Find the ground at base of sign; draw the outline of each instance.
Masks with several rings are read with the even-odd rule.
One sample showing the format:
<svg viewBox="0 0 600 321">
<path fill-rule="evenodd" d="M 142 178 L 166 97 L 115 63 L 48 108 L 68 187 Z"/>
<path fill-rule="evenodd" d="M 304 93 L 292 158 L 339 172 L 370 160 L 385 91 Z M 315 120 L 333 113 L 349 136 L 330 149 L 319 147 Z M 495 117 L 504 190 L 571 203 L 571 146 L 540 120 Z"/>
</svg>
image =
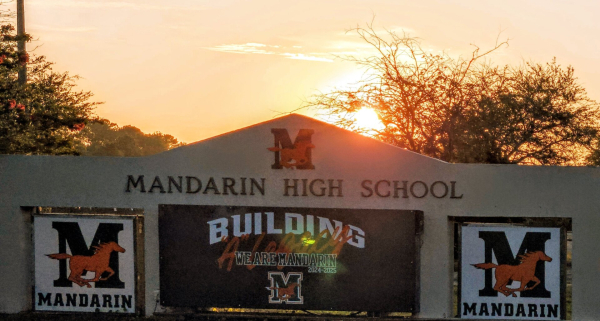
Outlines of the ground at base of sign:
<svg viewBox="0 0 600 321">
<path fill-rule="evenodd" d="M 15 321 L 88 321 L 92 320 L 97 321 L 179 321 L 188 320 L 223 321 L 260 321 L 264 320 L 277 321 L 287 321 L 292 319 L 297 321 L 310 320 L 330 320 L 333 318 L 339 321 L 355 321 L 375 317 L 367 312 L 331 311 L 292 311 L 298 313 L 290 313 L 290 310 L 262 310 L 254 309 L 250 312 L 245 309 L 237 309 L 215 308 L 209 310 L 213 312 L 194 312 L 161 313 L 151 317 L 138 316 L 122 314 L 108 313 L 79 313 L 75 314 L 63 313 L 53 313 L 27 312 L 16 314 L 4 314 L 0 313 L 0 320 Z M 385 313 L 385 315 L 379 315 L 375 316 L 378 321 L 391 321 L 410 317 L 410 313 Z"/>
<path fill-rule="evenodd" d="M 48 321 L 89 321 L 91 320 L 98 321 L 172 321 L 179 320 L 179 316 L 160 316 L 147 318 L 142 316 L 137 316 L 109 313 L 104 314 L 98 313 L 80 313 L 76 314 L 58 313 L 42 313 L 26 312 L 28 313 L 10 314 L 0 314 L 0 320 L 7 321 L 41 321 L 39 320 Z"/>
</svg>

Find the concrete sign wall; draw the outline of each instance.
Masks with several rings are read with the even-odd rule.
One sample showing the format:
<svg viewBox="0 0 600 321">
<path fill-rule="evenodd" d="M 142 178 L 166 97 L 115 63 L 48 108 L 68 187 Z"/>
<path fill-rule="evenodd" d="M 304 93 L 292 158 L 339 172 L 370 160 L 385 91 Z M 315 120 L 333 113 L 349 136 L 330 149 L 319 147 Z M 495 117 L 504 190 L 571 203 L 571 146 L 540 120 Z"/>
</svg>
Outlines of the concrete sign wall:
<svg viewBox="0 0 600 321">
<path fill-rule="evenodd" d="M 451 217 L 535 217 L 572 218 L 573 251 L 572 256 L 572 310 L 574 319 L 593 319 L 600 315 L 600 306 L 593 294 L 600 286 L 598 263 L 600 259 L 598 248 L 600 224 L 598 188 L 600 184 L 599 168 L 545 167 L 501 165 L 449 164 L 382 143 L 303 116 L 289 115 L 160 154 L 141 158 L 32 156 L 0 155 L 0 262 L 0 283 L 5 288 L 0 293 L 0 312 L 11 313 L 34 310 L 34 254 L 32 209 L 37 206 L 62 207 L 139 208 L 144 212 L 144 252 L 141 266 L 144 270 L 143 295 L 135 295 L 146 314 L 164 310 L 156 302 L 161 300 L 159 213 L 159 204 L 229 207 L 259 207 L 268 212 L 270 208 L 365 210 L 359 216 L 369 217 L 368 210 L 423 211 L 423 230 L 420 249 L 418 312 L 415 317 L 432 318 L 453 317 L 454 233 Z M 221 243 L 211 244 L 208 238 L 208 248 L 219 247 Z M 61 253 L 56 249 L 41 254 Z M 402 301 L 392 308 L 404 308 Z M 262 291 L 269 292 L 261 282 Z M 487 273 L 476 269 L 473 273 Z M 304 300 L 310 294 L 303 292 Z"/>
</svg>

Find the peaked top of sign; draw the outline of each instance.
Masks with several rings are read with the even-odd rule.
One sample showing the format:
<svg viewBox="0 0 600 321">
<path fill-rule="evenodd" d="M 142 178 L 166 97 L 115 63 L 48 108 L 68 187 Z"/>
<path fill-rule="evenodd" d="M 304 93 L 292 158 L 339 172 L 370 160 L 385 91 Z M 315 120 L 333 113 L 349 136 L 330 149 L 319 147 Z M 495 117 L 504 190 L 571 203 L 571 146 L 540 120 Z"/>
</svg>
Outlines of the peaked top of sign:
<svg viewBox="0 0 600 321">
<path fill-rule="evenodd" d="M 208 158 L 224 160 L 229 163 L 241 160 L 251 168 L 255 164 L 267 162 L 278 162 L 283 168 L 308 169 L 314 164 L 327 162 L 331 166 L 345 164 L 361 165 L 361 169 L 368 170 L 369 166 L 394 166 L 409 163 L 419 166 L 426 164 L 446 165 L 447 163 L 378 141 L 378 140 L 343 129 L 333 125 L 310 117 L 297 114 L 291 114 L 223 134 L 149 157 L 186 158 L 197 161 Z M 324 166 L 316 166 L 323 170 Z"/>
</svg>

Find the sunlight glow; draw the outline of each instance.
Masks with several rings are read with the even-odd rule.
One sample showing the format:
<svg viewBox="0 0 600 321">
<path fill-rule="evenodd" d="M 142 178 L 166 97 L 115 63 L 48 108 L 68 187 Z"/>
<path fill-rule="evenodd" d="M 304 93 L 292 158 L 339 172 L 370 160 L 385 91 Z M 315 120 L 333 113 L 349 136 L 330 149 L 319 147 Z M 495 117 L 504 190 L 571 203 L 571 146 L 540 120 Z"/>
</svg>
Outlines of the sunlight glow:
<svg viewBox="0 0 600 321">
<path fill-rule="evenodd" d="M 316 243 L 316 240 L 309 237 L 302 237 L 301 239 L 304 246 L 312 245 L 312 244 Z"/>
<path fill-rule="evenodd" d="M 375 110 L 371 108 L 364 107 L 358 110 L 354 116 L 355 121 L 358 128 L 364 131 L 368 135 L 373 135 L 375 131 L 384 129 L 385 127 L 379 118 Z"/>
</svg>

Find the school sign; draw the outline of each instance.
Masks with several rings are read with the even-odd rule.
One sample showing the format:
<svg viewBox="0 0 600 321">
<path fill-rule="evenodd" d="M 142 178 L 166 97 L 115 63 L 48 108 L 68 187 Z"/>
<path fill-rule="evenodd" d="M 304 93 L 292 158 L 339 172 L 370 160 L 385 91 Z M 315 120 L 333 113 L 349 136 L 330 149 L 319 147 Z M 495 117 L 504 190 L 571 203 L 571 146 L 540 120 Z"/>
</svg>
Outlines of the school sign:
<svg viewBox="0 0 600 321">
<path fill-rule="evenodd" d="M 133 219 L 109 219 L 101 217 L 91 217 L 72 215 L 57 216 L 53 215 L 34 215 L 35 288 L 33 305 L 36 311 L 107 312 L 135 312 L 135 273 Z"/>
<path fill-rule="evenodd" d="M 466 225 L 461 228 L 461 301 L 459 307 L 462 318 L 513 319 L 551 319 L 558 320 L 566 307 L 560 298 L 565 295 L 560 286 L 565 280 L 561 278 L 561 261 L 564 251 L 561 250 L 561 232 L 559 228 L 487 226 L 479 225 Z"/>
<path fill-rule="evenodd" d="M 417 311 L 418 248 L 422 213 L 414 211 L 312 208 L 248 207 L 175 205 L 160 205 L 159 210 L 159 230 L 161 265 L 161 303 L 168 306 L 225 307 L 237 306 L 263 308 L 353 311 Z M 203 278 L 188 278 L 199 270 L 203 271 Z M 196 244 L 191 248 L 185 245 Z"/>
<path fill-rule="evenodd" d="M 363 311 L 384 315 L 397 311 L 414 318 L 521 319 L 558 320 L 568 318 L 566 301 L 571 301 L 572 319 L 587 320 L 600 314 L 594 291 L 600 287 L 597 244 L 600 240 L 599 196 L 600 168 L 589 168 L 449 164 L 388 145 L 301 115 L 289 115 L 156 155 L 137 158 L 0 155 L 0 285 L 0 312 L 131 313 L 149 315 L 158 312 L 207 311 L 213 308 L 236 308 L 268 310 Z"/>
</svg>

